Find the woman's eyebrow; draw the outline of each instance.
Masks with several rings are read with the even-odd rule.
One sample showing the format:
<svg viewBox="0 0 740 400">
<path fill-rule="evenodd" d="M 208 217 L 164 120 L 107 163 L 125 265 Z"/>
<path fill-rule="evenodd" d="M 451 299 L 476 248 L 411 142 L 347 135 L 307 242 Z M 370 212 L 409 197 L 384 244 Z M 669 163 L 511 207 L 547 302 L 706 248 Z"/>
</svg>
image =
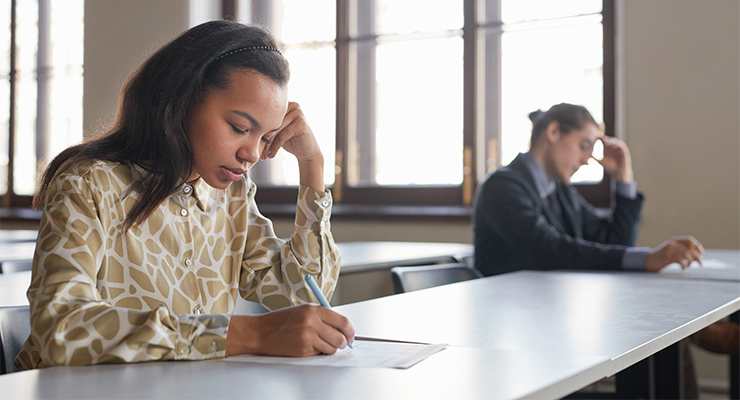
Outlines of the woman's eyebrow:
<svg viewBox="0 0 740 400">
<path fill-rule="evenodd" d="M 253 124 L 256 129 L 260 129 L 261 128 L 261 124 L 253 117 L 249 114 L 245 112 L 237 110 L 232 110 L 232 113 L 236 114 L 248 120 Z"/>
</svg>

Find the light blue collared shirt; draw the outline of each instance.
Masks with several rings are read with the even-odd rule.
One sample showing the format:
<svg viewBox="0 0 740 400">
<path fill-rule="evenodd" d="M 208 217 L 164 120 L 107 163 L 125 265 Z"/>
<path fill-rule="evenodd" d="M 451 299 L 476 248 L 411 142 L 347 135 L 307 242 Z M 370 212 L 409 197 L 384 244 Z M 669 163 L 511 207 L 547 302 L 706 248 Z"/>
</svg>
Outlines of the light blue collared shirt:
<svg viewBox="0 0 740 400">
<path fill-rule="evenodd" d="M 556 188 L 556 184 L 554 180 L 549 177 L 542 166 L 538 163 L 530 153 L 522 153 L 519 155 L 533 178 L 537 190 L 540 197 L 546 205 L 548 196 L 554 192 Z M 651 248 L 645 247 L 628 247 L 622 259 L 622 268 L 628 270 L 646 270 L 646 258 Z M 626 182 L 616 181 L 616 195 L 633 200 L 637 198 L 637 185 L 635 181 Z"/>
</svg>

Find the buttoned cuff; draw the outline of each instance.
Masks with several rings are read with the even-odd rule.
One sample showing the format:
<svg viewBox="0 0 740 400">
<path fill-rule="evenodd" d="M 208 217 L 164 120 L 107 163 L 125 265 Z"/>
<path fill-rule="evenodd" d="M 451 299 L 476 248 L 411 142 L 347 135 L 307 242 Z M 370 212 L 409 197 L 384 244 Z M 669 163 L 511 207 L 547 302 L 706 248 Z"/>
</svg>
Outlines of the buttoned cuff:
<svg viewBox="0 0 740 400">
<path fill-rule="evenodd" d="M 176 330 L 175 345 L 175 354 L 174 358 L 177 360 L 195 360 L 221 358 L 227 357 L 225 348 L 226 340 L 230 318 L 229 314 L 219 314 L 197 315 L 178 315 L 178 325 Z"/>
<path fill-rule="evenodd" d="M 628 247 L 625 252 L 622 259 L 622 267 L 624 270 L 639 271 L 646 271 L 646 258 L 650 251 L 650 247 Z"/>
<path fill-rule="evenodd" d="M 330 219 L 333 202 L 330 190 L 326 189 L 322 192 L 307 186 L 300 186 L 299 191 L 296 218 L 295 224 L 302 228 L 310 230 L 319 235 L 323 235 L 330 232 Z M 306 209 L 309 212 L 301 212 Z"/>
<path fill-rule="evenodd" d="M 618 181 L 616 183 L 616 194 L 622 197 L 628 198 L 633 200 L 637 198 L 638 193 L 637 189 L 637 185 L 635 181 L 626 182 Z"/>
</svg>

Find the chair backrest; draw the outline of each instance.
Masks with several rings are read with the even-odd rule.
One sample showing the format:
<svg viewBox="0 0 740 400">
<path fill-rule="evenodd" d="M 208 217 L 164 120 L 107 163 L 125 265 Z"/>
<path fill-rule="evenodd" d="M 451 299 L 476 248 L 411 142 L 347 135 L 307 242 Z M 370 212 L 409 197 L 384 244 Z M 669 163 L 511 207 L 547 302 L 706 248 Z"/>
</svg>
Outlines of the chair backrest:
<svg viewBox="0 0 740 400">
<path fill-rule="evenodd" d="M 447 264 L 439 264 L 420 266 L 397 267 L 391 268 L 394 289 L 396 293 L 402 293 L 473 279 L 482 278 L 482 274 L 477 270 L 464 263 L 449 263 Z"/>
<path fill-rule="evenodd" d="M 3 261 L 0 265 L 0 272 L 5 274 L 23 271 L 32 271 L 32 264 L 33 264 L 32 260 L 15 260 L 13 261 Z"/>
<path fill-rule="evenodd" d="M 4 374 L 18 371 L 14 364 L 14 360 L 28 337 L 30 333 L 30 306 L 15 306 L 13 307 L 0 307 L 0 374 Z"/>
</svg>

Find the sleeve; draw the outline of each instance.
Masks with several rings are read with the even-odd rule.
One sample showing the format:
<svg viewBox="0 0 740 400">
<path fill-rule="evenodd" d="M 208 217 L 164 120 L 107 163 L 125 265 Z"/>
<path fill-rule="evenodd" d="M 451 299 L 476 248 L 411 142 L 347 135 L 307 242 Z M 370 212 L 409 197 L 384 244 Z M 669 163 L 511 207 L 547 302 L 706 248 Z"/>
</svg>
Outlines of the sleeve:
<svg viewBox="0 0 740 400">
<path fill-rule="evenodd" d="M 27 293 L 31 310 L 31 334 L 17 360 L 20 367 L 31 368 L 59 365 L 80 365 L 117 362 L 133 362 L 174 359 L 197 359 L 225 357 L 225 339 L 229 321 L 229 315 L 172 315 L 164 305 L 145 312 L 112 305 L 102 299 L 96 285 L 97 279 L 105 279 L 103 263 L 108 229 L 116 229 L 107 225 L 109 215 L 117 206 L 95 189 L 96 183 L 90 173 L 83 177 L 72 175 L 57 177 L 49 186 L 43 211 L 33 264 L 32 282 Z"/>
<path fill-rule="evenodd" d="M 239 284 L 241 296 L 247 300 L 258 302 L 270 310 L 274 310 L 295 305 L 309 303 L 318 303 L 304 279 L 305 274 L 314 275 L 316 281 L 326 298 L 330 300 L 334 293 L 340 270 L 341 257 L 330 230 L 330 218 L 332 203 L 332 198 L 329 191 L 322 192 L 305 186 L 300 186 L 298 196 L 294 230 L 289 240 L 282 240 L 277 238 L 270 220 L 261 215 L 254 201 L 256 189 L 253 182 L 248 196 L 249 206 L 249 218 L 246 249 L 243 259 Z"/>
<path fill-rule="evenodd" d="M 595 211 L 593 206 L 589 203 L 573 189 L 572 191 L 580 204 L 581 216 L 583 223 L 582 227 L 584 239 L 591 241 L 607 244 L 615 244 L 627 246 L 635 246 L 639 232 L 641 214 L 644 198 L 642 194 L 637 193 L 635 198 L 629 198 L 618 194 L 615 198 L 615 206 L 610 215 L 606 216 L 599 216 Z"/>
<path fill-rule="evenodd" d="M 511 251 L 523 258 L 528 259 L 539 269 L 545 270 L 564 269 L 582 269 L 586 270 L 603 269 L 617 270 L 621 268 L 621 260 L 626 247 L 619 245 L 610 245 L 573 237 L 553 227 L 547 220 L 542 209 L 542 204 L 535 201 L 534 195 L 514 172 L 493 174 L 482 188 L 481 201 L 488 205 L 482 209 L 481 222 L 491 227 Z"/>
<path fill-rule="evenodd" d="M 622 268 L 626 270 L 633 271 L 646 271 L 646 260 L 649 253 L 651 249 L 648 247 L 631 247 L 626 249 L 622 262 Z"/>
</svg>

